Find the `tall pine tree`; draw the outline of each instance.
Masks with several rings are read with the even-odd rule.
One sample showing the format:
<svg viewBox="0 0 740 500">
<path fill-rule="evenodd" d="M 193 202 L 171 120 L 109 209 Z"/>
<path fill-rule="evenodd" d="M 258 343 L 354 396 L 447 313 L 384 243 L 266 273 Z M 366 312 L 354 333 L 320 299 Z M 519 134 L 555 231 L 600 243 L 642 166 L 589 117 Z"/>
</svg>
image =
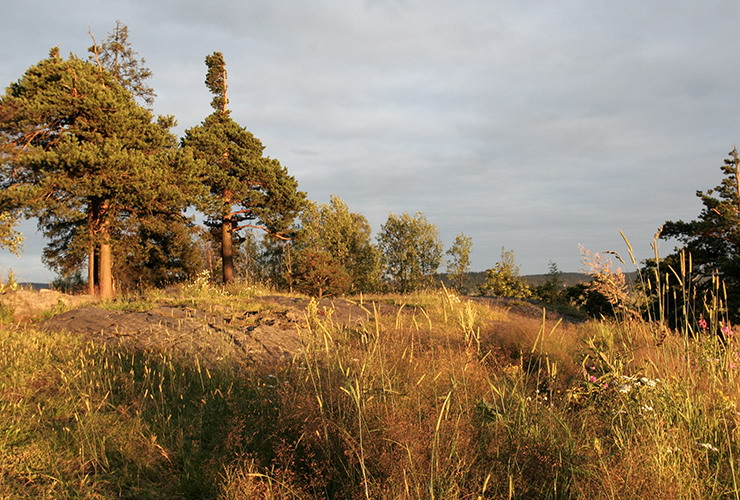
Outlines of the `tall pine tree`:
<svg viewBox="0 0 740 500">
<path fill-rule="evenodd" d="M 220 227 L 222 273 L 224 284 L 234 281 L 234 240 L 239 230 L 248 227 L 262 229 L 278 238 L 286 238 L 292 223 L 304 201 L 305 194 L 297 190 L 297 182 L 277 160 L 263 156 L 264 146 L 255 136 L 233 120 L 228 109 L 227 74 L 223 55 L 218 51 L 206 57 L 207 74 L 205 83 L 214 96 L 211 103 L 214 110 L 201 124 L 186 131 L 182 145 L 192 149 L 194 156 L 206 164 L 201 176 L 211 193 L 203 199 L 202 209 L 207 217 L 207 224 Z"/>
<path fill-rule="evenodd" d="M 0 146 L 5 153 L 0 169 L 0 211 L 23 209 L 25 217 L 38 217 L 41 229 L 59 244 L 57 250 L 73 260 L 98 254 L 98 265 L 89 265 L 90 283 L 99 282 L 99 294 L 103 299 L 113 296 L 113 258 L 112 247 L 122 225 L 132 218 L 180 212 L 195 188 L 187 159 L 178 151 L 176 139 L 168 130 L 173 120 L 155 120 L 151 112 L 136 104 L 131 93 L 122 87 L 115 77 L 102 68 L 71 55 L 68 59 L 60 58 L 58 49 L 52 49 L 50 57 L 29 68 L 20 80 L 10 85 L 0 100 Z"/>
</svg>

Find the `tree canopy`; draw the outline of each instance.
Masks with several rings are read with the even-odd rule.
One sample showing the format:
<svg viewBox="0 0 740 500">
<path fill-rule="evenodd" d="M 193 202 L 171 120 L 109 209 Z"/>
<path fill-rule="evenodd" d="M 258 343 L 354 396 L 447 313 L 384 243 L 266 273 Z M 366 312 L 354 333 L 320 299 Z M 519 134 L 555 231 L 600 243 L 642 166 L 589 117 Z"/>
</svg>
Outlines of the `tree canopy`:
<svg viewBox="0 0 740 500">
<path fill-rule="evenodd" d="M 515 255 L 513 250 L 507 250 L 502 247 L 501 256 L 501 260 L 492 268 L 485 271 L 485 281 L 480 287 L 481 293 L 504 297 L 527 298 L 532 295 L 531 288 L 520 278 L 519 269 L 515 262 Z"/>
<path fill-rule="evenodd" d="M 448 277 L 458 291 L 464 291 L 467 277 L 470 270 L 471 261 L 470 256 L 472 248 L 472 238 L 460 233 L 456 237 L 451 247 L 447 250 L 446 254 L 449 258 L 447 265 L 447 269 Z"/>
<path fill-rule="evenodd" d="M 156 94 L 146 81 L 152 76 L 152 71 L 145 66 L 144 58 L 138 58 L 138 54 L 132 47 L 128 39 L 129 35 L 127 26 L 118 21 L 115 27 L 102 44 L 98 45 L 92 33 L 93 45 L 87 49 L 90 54 L 89 59 L 110 72 L 124 88 L 128 90 L 136 97 L 141 98 L 149 107 L 153 104 Z"/>
<path fill-rule="evenodd" d="M 14 229 L 17 222 L 17 218 L 14 214 L 2 212 L 4 213 L 0 213 L 0 248 L 6 248 L 18 256 L 23 240 L 23 235 Z"/>
</svg>

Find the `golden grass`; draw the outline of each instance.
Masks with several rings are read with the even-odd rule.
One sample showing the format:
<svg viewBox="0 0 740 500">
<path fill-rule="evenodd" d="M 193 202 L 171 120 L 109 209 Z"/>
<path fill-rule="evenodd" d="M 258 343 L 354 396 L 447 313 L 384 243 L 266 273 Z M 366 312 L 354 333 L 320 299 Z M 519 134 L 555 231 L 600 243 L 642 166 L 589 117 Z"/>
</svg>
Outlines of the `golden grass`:
<svg viewBox="0 0 740 500">
<path fill-rule="evenodd" d="M 367 296 L 354 298 L 367 309 L 368 320 L 349 326 L 335 322 L 330 311 L 309 306 L 301 333 L 303 353 L 292 363 L 251 367 L 223 366 L 206 371 L 194 357 L 190 363 L 177 362 L 165 352 L 154 354 L 117 350 L 69 336 L 8 327 L 0 332 L 0 498 L 257 498 L 261 499 L 362 498 L 385 499 L 574 498 L 737 498 L 738 348 L 733 339 L 725 346 L 711 336 L 690 339 L 641 321 L 568 323 L 519 316 L 506 309 L 465 301 L 446 291 L 371 298 L 397 307 L 382 315 Z M 218 303 L 253 300 L 253 292 L 204 290 L 178 299 Z"/>
</svg>

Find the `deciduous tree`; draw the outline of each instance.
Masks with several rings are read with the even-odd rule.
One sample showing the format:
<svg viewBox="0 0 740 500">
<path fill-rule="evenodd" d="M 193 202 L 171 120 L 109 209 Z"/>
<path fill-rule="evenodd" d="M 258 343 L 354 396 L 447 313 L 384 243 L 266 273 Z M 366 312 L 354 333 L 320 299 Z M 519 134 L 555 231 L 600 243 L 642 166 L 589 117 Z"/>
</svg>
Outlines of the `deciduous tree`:
<svg viewBox="0 0 740 500">
<path fill-rule="evenodd" d="M 17 222 L 17 217 L 11 213 L 0 213 L 0 248 L 5 248 L 16 255 L 19 254 L 23 240 L 23 235 L 14 229 Z"/>
<path fill-rule="evenodd" d="M 378 238 L 378 244 L 384 258 L 385 276 L 391 287 L 400 292 L 406 292 L 416 290 L 431 284 L 442 258 L 442 245 L 439 239 L 437 227 L 428 221 L 421 212 L 417 212 L 413 217 L 406 213 L 399 216 L 395 214 L 390 214 L 386 222 L 381 228 Z"/>
<path fill-rule="evenodd" d="M 301 292 L 321 298 L 328 295 L 341 295 L 347 292 L 351 285 L 351 278 L 345 267 L 339 262 L 326 250 L 305 249 L 296 256 L 295 275 L 295 286 Z"/>
<path fill-rule="evenodd" d="M 448 277 L 458 291 L 463 291 L 465 288 L 466 279 L 469 272 L 471 263 L 470 256 L 472 248 L 472 238 L 460 233 L 455 239 L 452 246 L 448 249 L 446 253 L 449 257 L 447 268 Z"/>
<path fill-rule="evenodd" d="M 301 255 L 304 251 L 327 252 L 338 265 L 342 267 L 349 277 L 350 285 L 349 289 L 354 292 L 379 290 L 381 275 L 381 258 L 379 250 L 371 241 L 371 228 L 365 217 L 358 213 L 350 212 L 348 205 L 337 196 L 332 195 L 328 204 L 307 203 L 301 215 L 301 227 L 295 242 L 296 253 Z"/>
<path fill-rule="evenodd" d="M 519 273 L 519 269 L 515 262 L 515 258 L 514 251 L 502 248 L 501 259 L 494 267 L 485 271 L 485 281 L 480 287 L 480 291 L 484 294 L 504 297 L 527 298 L 531 296 L 531 290 L 526 283 L 521 280 Z"/>
</svg>

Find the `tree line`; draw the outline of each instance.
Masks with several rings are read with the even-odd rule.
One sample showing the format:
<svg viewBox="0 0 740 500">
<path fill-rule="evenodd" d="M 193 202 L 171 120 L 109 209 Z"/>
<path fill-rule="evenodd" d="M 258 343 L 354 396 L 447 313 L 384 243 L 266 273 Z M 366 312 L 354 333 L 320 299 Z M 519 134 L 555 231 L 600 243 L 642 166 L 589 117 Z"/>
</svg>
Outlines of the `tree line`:
<svg viewBox="0 0 740 500">
<path fill-rule="evenodd" d="M 150 108 L 156 95 L 146 81 L 152 74 L 129 44 L 127 27 L 119 23 L 101 45 L 94 40 L 86 60 L 74 54 L 62 58 L 58 46 L 8 87 L 0 101 L 0 245 L 18 252 L 21 236 L 14 228 L 20 218 L 34 218 L 47 241 L 42 260 L 62 277 L 79 277 L 86 269 L 88 291 L 110 299 L 116 288 L 166 284 L 190 278 L 206 265 L 204 260 L 218 261 L 223 283 L 233 282 L 237 276 L 236 258 L 252 256 L 244 265 L 262 264 L 261 274 L 278 284 L 320 295 L 383 289 L 408 291 L 427 285 L 440 265 L 442 248 L 436 227 L 421 214 L 390 215 L 374 244 L 366 218 L 350 211 L 337 196 L 324 206 L 309 201 L 287 169 L 276 159 L 265 156 L 262 142 L 230 116 L 226 62 L 219 51 L 207 56 L 205 85 L 212 95 L 212 112 L 198 125 L 186 130 L 180 141 L 170 130 L 177 124 L 173 116 L 155 116 Z M 199 228 L 187 211 L 198 210 L 204 217 L 206 228 Z M 245 229 L 262 231 L 262 242 Z"/>
<path fill-rule="evenodd" d="M 179 139 L 170 131 L 176 124 L 174 116 L 155 116 L 151 109 L 156 94 L 146 81 L 153 75 L 128 41 L 128 27 L 118 22 L 112 33 L 99 45 L 94 38 L 86 59 L 72 54 L 62 58 L 58 46 L 7 87 L 0 101 L 0 246 L 18 253 L 23 237 L 14 229 L 21 218 L 34 218 L 47 241 L 42 260 L 67 281 L 86 282 L 87 291 L 108 299 L 119 289 L 163 285 L 189 279 L 205 268 L 219 273 L 223 284 L 240 279 L 268 280 L 274 285 L 321 296 L 384 290 L 406 292 L 432 285 L 445 255 L 450 286 L 467 292 L 472 239 L 461 233 L 445 253 L 436 227 L 421 214 L 390 214 L 374 240 L 367 220 L 334 195 L 327 204 L 312 203 L 278 159 L 265 156 L 262 142 L 230 116 L 226 62 L 220 52 L 207 55 L 205 86 L 212 95 L 212 112 Z M 722 167 L 723 182 L 712 190 L 696 192 L 704 206 L 696 221 L 666 222 L 659 237 L 677 239 L 683 246 L 665 258 L 645 261 L 644 270 L 663 270 L 652 275 L 670 278 L 688 265 L 696 301 L 705 300 L 715 278 L 721 279 L 727 312 L 737 319 L 740 287 L 740 189 L 738 185 L 739 154 L 733 149 Z M 532 290 L 520 280 L 512 251 L 502 251 L 501 260 L 486 272 L 480 293 L 557 301 L 594 302 L 594 291 L 586 286 L 564 295 L 554 263 L 545 287 Z M 653 298 L 661 306 L 680 308 L 689 299 L 675 290 L 686 283 L 672 282 L 671 299 Z M 196 225 L 193 210 L 203 215 L 205 228 Z"/>
</svg>

